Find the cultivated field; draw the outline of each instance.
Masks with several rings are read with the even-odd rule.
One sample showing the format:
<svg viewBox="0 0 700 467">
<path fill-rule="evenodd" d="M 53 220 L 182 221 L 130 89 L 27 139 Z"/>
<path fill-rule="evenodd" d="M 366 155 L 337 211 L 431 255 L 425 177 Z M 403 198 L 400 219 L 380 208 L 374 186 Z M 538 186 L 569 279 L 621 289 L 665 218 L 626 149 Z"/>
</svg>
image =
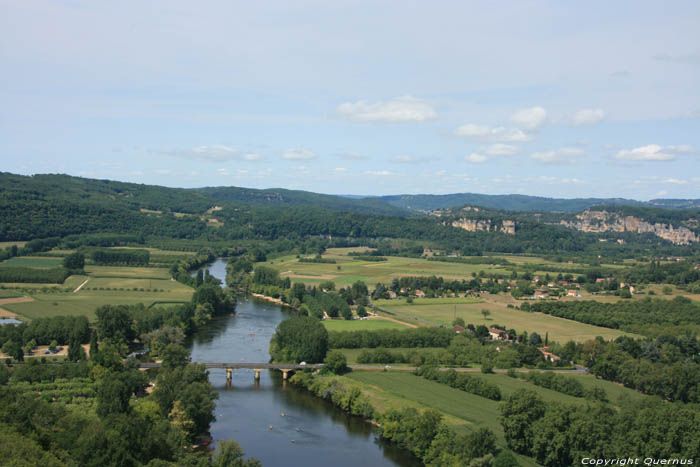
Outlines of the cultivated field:
<svg viewBox="0 0 700 467">
<path fill-rule="evenodd" d="M 347 286 L 359 280 L 364 281 L 371 289 L 379 282 L 389 284 L 395 277 L 408 276 L 441 276 L 447 279 L 472 280 L 472 274 L 481 271 L 494 272 L 503 270 L 502 266 L 484 265 L 474 265 L 431 261 L 421 258 L 388 257 L 387 261 L 374 262 L 358 260 L 351 256 L 337 253 L 327 253 L 322 257 L 335 260 L 337 264 L 313 263 L 307 263 L 299 262 L 295 256 L 285 256 L 260 264 L 276 268 L 280 273 L 282 277 L 288 277 L 294 282 L 300 282 L 308 284 L 317 284 L 326 280 L 333 280 L 338 287 Z M 344 249 L 335 249 L 336 252 Z"/>
<path fill-rule="evenodd" d="M 349 320 L 335 319 L 331 320 L 327 319 L 322 321 L 322 322 L 328 331 L 350 331 L 367 330 L 390 329 L 408 329 L 408 326 L 389 320 L 374 318 L 376 319 L 360 320 Z"/>
<path fill-rule="evenodd" d="M 402 317 L 415 317 L 423 319 L 438 325 L 450 326 L 455 317 L 462 318 L 468 324 L 492 326 L 497 324 L 512 328 L 519 332 L 525 331 L 529 333 L 536 332 L 542 336 L 548 333 L 550 339 L 562 343 L 573 340 L 582 342 L 600 336 L 606 339 L 613 339 L 621 335 L 629 334 L 618 330 L 595 326 L 539 313 L 531 313 L 510 308 L 500 303 L 485 302 L 481 303 L 461 303 L 453 304 L 439 303 L 440 299 L 420 299 L 409 305 L 403 300 L 377 300 L 375 304 Z M 490 315 L 485 319 L 481 311 L 485 309 L 490 311 Z"/>
<path fill-rule="evenodd" d="M 459 431 L 474 430 L 482 427 L 492 429 L 500 446 L 505 447 L 503 431 L 499 421 L 499 402 L 490 400 L 403 372 L 377 372 L 355 371 L 343 377 L 343 381 L 353 381 L 361 383 L 358 387 L 370 398 L 373 406 L 382 411 L 392 408 L 413 407 L 418 409 L 433 408 L 443 413 L 445 421 Z M 533 466 L 538 465 L 530 459 L 520 456 L 518 460 L 522 466 Z"/>
<path fill-rule="evenodd" d="M 62 260 L 58 258 L 23 256 L 21 257 L 14 257 L 4 261 L 0 262 L 0 267 L 19 267 L 42 268 L 54 268 L 62 266 Z"/>
<path fill-rule="evenodd" d="M 31 294 L 35 301 L 3 305 L 4 308 L 25 318 L 32 319 L 62 315 L 84 315 L 91 321 L 95 319 L 95 310 L 101 305 L 117 305 L 121 304 L 130 305 L 141 303 L 147 306 L 160 302 L 175 303 L 184 303 L 190 300 L 192 293 L 192 289 L 177 282 L 180 287 L 174 287 L 164 292 L 153 292 L 102 290 L 82 290 L 77 293 L 37 293 Z"/>
</svg>

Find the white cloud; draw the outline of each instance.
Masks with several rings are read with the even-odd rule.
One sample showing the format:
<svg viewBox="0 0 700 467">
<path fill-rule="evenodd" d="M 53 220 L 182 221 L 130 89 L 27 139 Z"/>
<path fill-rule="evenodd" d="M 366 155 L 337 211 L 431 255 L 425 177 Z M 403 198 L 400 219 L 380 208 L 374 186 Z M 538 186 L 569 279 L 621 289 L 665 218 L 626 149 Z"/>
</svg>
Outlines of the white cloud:
<svg viewBox="0 0 700 467">
<path fill-rule="evenodd" d="M 486 154 L 493 156 L 511 156 L 517 154 L 520 150 L 515 146 L 499 143 L 497 143 L 490 146 L 485 149 Z"/>
<path fill-rule="evenodd" d="M 343 167 L 336 167 L 338 168 L 334 168 L 333 171 L 334 172 L 338 174 L 344 174 L 348 172 L 348 169 Z"/>
<path fill-rule="evenodd" d="M 357 121 L 379 121 L 399 123 L 404 122 L 422 122 L 436 119 L 437 115 L 432 105 L 426 101 L 409 96 L 405 96 L 385 101 L 380 101 L 373 103 L 362 100 L 355 102 L 349 102 L 341 104 L 337 109 L 338 113 L 349 119 Z"/>
<path fill-rule="evenodd" d="M 560 182 L 565 183 L 577 184 L 584 183 L 583 181 L 577 178 L 564 178 L 560 180 L 562 181 Z"/>
<path fill-rule="evenodd" d="M 356 152 L 343 152 L 345 153 L 340 153 L 339 156 L 344 159 L 353 160 L 362 160 L 367 158 L 364 154 Z"/>
<path fill-rule="evenodd" d="M 664 196 L 668 195 L 668 192 L 666 190 L 662 190 L 660 191 L 655 195 L 658 196 Z"/>
<path fill-rule="evenodd" d="M 374 176 L 389 176 L 396 175 L 392 172 L 387 170 L 369 170 L 364 172 L 364 174 Z"/>
<path fill-rule="evenodd" d="M 606 116 L 605 110 L 600 109 L 583 109 L 578 111 L 574 114 L 573 121 L 574 125 L 579 126 L 589 125 L 593 125 L 598 123 L 602 121 Z"/>
<path fill-rule="evenodd" d="M 520 110 L 511 116 L 511 121 L 520 127 L 531 130 L 539 129 L 546 121 L 547 117 L 547 113 L 545 109 L 538 106 Z"/>
<path fill-rule="evenodd" d="M 203 145 L 183 150 L 165 151 L 164 153 L 168 155 L 190 159 L 193 159 L 208 162 L 223 162 L 233 160 L 241 157 L 241 151 L 237 149 L 224 145 Z"/>
<path fill-rule="evenodd" d="M 222 176 L 226 176 L 230 175 L 230 171 L 228 169 L 224 168 L 219 168 L 218 170 L 217 168 L 217 173 Z"/>
<path fill-rule="evenodd" d="M 577 148 L 563 147 L 555 150 L 540 152 L 536 152 L 530 155 L 530 158 L 539 162 L 552 164 L 557 163 L 573 163 L 580 157 L 584 155 L 584 150 Z"/>
<path fill-rule="evenodd" d="M 248 161 L 258 161 L 262 159 L 262 158 L 260 155 L 252 153 L 251 153 L 243 155 L 243 159 L 244 159 Z"/>
<path fill-rule="evenodd" d="M 482 125 L 470 124 L 466 124 L 459 127 L 454 131 L 455 135 L 475 140 L 483 140 L 509 142 L 522 142 L 529 141 L 532 137 L 520 129 L 510 129 L 502 127 L 491 127 Z"/>
<path fill-rule="evenodd" d="M 686 184 L 688 183 L 687 180 L 676 178 L 667 178 L 663 180 L 663 183 L 672 184 Z"/>
<path fill-rule="evenodd" d="M 172 173 L 172 170 L 170 169 L 159 169 L 155 170 L 155 173 L 159 175 L 168 175 Z"/>
<path fill-rule="evenodd" d="M 477 164 L 486 162 L 489 158 L 487 156 L 476 153 L 471 154 L 463 157 L 466 162 L 473 163 Z"/>
<path fill-rule="evenodd" d="M 288 150 L 283 153 L 281 157 L 288 160 L 308 160 L 315 159 L 316 155 L 312 151 L 304 149 L 295 149 L 291 150 Z"/>
<path fill-rule="evenodd" d="M 398 155 L 393 157 L 392 156 L 392 161 L 396 163 L 409 163 L 417 161 L 415 160 L 417 159 L 410 155 Z"/>
<path fill-rule="evenodd" d="M 627 150 L 626 148 L 611 156 L 616 159 L 636 161 L 666 161 L 675 159 L 673 152 L 679 152 L 673 147 L 664 148 L 655 144 L 651 144 L 649 145 L 643 146 Z"/>
</svg>

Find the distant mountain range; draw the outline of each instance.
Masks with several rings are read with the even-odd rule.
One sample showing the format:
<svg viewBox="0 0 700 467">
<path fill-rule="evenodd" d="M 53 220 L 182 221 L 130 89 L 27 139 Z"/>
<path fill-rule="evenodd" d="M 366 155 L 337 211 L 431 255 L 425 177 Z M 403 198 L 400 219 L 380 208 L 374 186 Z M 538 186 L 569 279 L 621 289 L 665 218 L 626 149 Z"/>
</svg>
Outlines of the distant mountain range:
<svg viewBox="0 0 700 467">
<path fill-rule="evenodd" d="M 430 211 L 440 209 L 446 209 L 469 205 L 510 211 L 533 212 L 578 212 L 594 206 L 626 206 L 655 207 L 669 209 L 700 209 L 700 199 L 655 199 L 647 202 L 621 198 L 575 198 L 569 199 L 540 197 L 514 194 L 504 195 L 489 195 L 470 193 L 457 193 L 444 195 L 399 195 L 381 196 L 377 198 L 397 207 L 413 211 Z"/>
<path fill-rule="evenodd" d="M 400 195 L 378 196 L 334 195 L 278 188 L 258 189 L 226 186 L 185 189 L 93 179 L 53 174 L 26 176 L 0 172 L 0 197 L 28 200 L 39 198 L 75 202 L 92 202 L 112 207 L 121 206 L 130 209 L 146 209 L 190 213 L 202 213 L 217 203 L 244 206 L 313 206 L 338 211 L 346 211 L 380 215 L 409 216 L 436 210 L 470 206 L 520 212 L 551 212 L 574 213 L 596 206 L 614 206 L 651 207 L 669 209 L 700 209 L 700 199 L 656 199 L 647 202 L 621 198 L 582 198 L 566 199 L 531 196 L 515 194 L 507 195 L 489 195 L 469 193 L 461 193 L 442 195 Z"/>
</svg>

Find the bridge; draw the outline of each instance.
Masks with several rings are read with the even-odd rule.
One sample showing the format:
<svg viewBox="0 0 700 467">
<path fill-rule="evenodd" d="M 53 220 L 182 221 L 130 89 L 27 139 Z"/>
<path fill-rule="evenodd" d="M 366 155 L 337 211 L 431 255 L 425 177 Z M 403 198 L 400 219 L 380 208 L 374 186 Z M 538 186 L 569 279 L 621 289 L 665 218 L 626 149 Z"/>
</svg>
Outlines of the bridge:
<svg viewBox="0 0 700 467">
<path fill-rule="evenodd" d="M 265 369 L 274 369 L 282 371 L 283 376 L 283 380 L 287 380 L 290 371 L 309 369 L 320 369 L 324 367 L 324 364 L 294 364 L 290 363 L 286 364 L 260 363 L 241 362 L 233 363 L 196 362 L 193 363 L 203 364 L 207 368 L 218 368 L 225 369 L 227 381 L 230 382 L 232 378 L 232 373 L 234 369 L 254 369 L 254 380 L 259 380 L 261 371 Z M 156 362 L 139 363 L 139 368 L 149 369 L 154 368 L 158 368 L 163 364 Z"/>
</svg>

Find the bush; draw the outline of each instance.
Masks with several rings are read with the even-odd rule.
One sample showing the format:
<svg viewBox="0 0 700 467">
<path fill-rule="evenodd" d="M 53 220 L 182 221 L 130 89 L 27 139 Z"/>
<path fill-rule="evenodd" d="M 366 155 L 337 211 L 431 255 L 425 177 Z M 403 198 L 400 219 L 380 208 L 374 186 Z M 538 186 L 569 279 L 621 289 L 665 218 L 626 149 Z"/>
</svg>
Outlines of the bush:
<svg viewBox="0 0 700 467">
<path fill-rule="evenodd" d="M 342 352 L 338 351 L 330 351 L 326 356 L 325 361 L 325 368 L 333 373 L 338 375 L 346 373 L 349 369 L 347 365 L 347 360 L 345 356 Z"/>
</svg>

